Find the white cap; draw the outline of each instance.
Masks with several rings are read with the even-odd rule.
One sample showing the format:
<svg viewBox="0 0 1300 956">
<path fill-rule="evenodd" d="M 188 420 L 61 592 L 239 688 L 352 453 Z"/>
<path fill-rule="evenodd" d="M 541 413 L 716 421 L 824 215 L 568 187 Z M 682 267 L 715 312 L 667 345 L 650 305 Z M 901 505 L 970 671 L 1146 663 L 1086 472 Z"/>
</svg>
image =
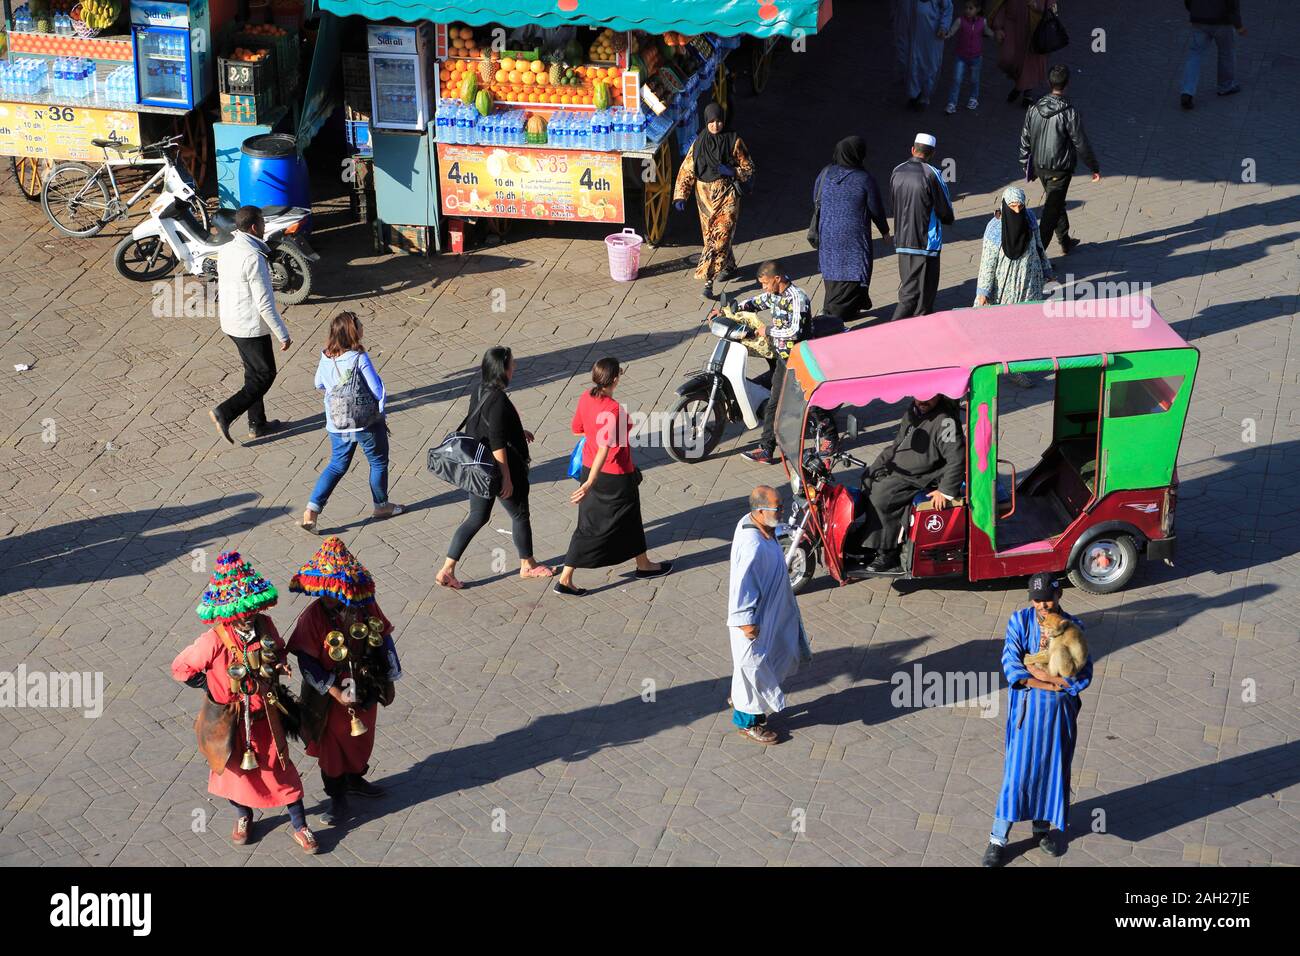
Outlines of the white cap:
<svg viewBox="0 0 1300 956">
<path fill-rule="evenodd" d="M 937 139 L 934 135 L 925 133 L 919 133 L 915 135 L 914 144 L 927 146 L 933 148 L 937 147 Z"/>
</svg>

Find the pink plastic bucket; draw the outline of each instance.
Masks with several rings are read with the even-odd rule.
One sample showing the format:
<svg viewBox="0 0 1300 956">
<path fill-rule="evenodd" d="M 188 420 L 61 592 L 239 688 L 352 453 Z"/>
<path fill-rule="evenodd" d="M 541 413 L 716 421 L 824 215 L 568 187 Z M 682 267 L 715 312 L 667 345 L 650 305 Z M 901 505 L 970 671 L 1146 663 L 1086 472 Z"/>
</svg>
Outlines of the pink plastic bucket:
<svg viewBox="0 0 1300 956">
<path fill-rule="evenodd" d="M 605 238 L 608 252 L 610 273 L 614 281 L 632 281 L 637 278 L 639 267 L 639 255 L 643 239 L 630 228 L 625 228 L 622 232 L 610 235 Z"/>
</svg>

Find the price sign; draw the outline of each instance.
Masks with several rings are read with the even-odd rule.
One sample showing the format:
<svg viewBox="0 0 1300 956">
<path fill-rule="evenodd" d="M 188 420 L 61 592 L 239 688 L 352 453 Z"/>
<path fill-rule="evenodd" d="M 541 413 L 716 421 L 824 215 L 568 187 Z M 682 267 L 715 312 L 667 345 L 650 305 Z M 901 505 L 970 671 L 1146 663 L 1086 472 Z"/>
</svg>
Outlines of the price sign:
<svg viewBox="0 0 1300 956">
<path fill-rule="evenodd" d="M 6 102 L 0 104 L 0 154 L 60 160 L 96 160 L 102 158 L 102 151 L 91 143 L 96 138 L 140 144 L 139 115 L 134 112 Z"/>
<path fill-rule="evenodd" d="M 467 217 L 475 216 L 622 223 L 625 216 L 621 158 L 618 154 L 572 150 L 518 149 L 438 144 L 440 206 L 445 215 Z"/>
</svg>

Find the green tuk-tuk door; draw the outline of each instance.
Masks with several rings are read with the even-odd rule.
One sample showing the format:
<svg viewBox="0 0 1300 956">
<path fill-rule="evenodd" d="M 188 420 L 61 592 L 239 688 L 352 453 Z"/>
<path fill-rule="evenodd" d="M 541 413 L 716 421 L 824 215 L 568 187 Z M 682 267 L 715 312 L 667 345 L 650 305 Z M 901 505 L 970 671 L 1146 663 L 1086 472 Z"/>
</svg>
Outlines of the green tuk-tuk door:
<svg viewBox="0 0 1300 956">
<path fill-rule="evenodd" d="M 1113 365 L 1106 368 L 1097 498 L 1113 492 L 1163 487 L 1171 483 L 1199 357 L 1195 348 L 1119 353 Z"/>
</svg>

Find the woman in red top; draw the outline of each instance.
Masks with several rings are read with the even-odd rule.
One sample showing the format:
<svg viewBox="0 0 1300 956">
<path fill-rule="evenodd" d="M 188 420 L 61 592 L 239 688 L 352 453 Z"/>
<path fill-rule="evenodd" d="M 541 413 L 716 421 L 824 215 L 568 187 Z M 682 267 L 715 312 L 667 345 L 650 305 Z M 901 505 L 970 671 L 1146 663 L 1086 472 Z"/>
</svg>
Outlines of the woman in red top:
<svg viewBox="0 0 1300 956">
<path fill-rule="evenodd" d="M 627 412 L 611 397 L 622 375 L 617 358 L 607 357 L 596 362 L 592 370 L 593 387 L 581 396 L 572 423 L 573 434 L 585 437 L 581 483 L 570 499 L 579 506 L 578 524 L 572 537 L 563 570 L 554 587 L 557 593 L 578 597 L 587 591 L 573 585 L 574 568 L 600 568 L 635 559 L 637 578 L 651 578 L 668 574 L 672 563 L 649 561 L 640 508 L 638 486 L 642 477 L 632 462 Z"/>
</svg>

